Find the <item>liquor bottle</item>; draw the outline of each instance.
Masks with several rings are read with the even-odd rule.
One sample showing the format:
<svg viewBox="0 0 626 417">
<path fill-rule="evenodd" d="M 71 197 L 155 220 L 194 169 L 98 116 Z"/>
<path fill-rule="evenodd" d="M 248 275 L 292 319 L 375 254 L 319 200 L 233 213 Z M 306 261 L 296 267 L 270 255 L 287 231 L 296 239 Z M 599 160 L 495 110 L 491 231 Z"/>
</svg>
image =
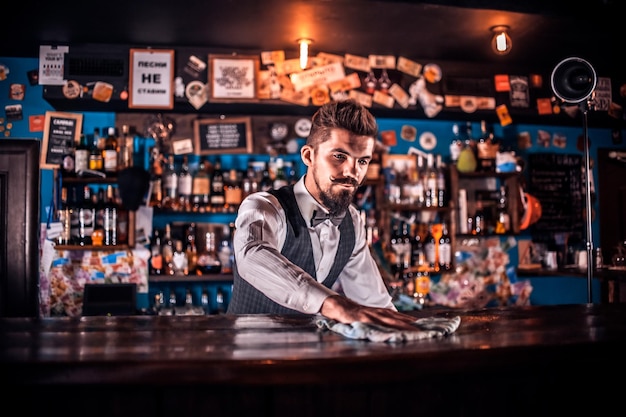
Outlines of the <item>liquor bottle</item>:
<svg viewBox="0 0 626 417">
<path fill-rule="evenodd" d="M 225 296 L 223 291 L 221 287 L 218 287 L 216 291 L 216 313 L 218 314 L 225 313 L 226 309 Z"/>
<path fill-rule="evenodd" d="M 434 160 L 434 156 L 432 153 L 427 155 L 427 159 L 426 166 L 424 174 L 424 178 L 425 184 L 424 183 L 425 197 L 425 207 L 438 207 L 437 175 L 437 171 L 435 167 Z"/>
<path fill-rule="evenodd" d="M 434 269 L 438 267 L 437 252 L 437 242 L 433 234 L 432 225 L 429 225 L 428 230 L 424 242 L 424 249 L 426 257 L 426 261 L 430 269 Z"/>
<path fill-rule="evenodd" d="M 222 236 L 217 253 L 219 259 L 222 267 L 221 272 L 225 274 L 231 274 L 233 271 L 232 264 L 233 266 L 233 257 L 232 236 L 232 232 L 234 229 L 234 223 L 231 222 L 229 225 L 223 225 L 223 229 Z"/>
<path fill-rule="evenodd" d="M 164 275 L 174 275 L 174 267 L 173 263 L 174 245 L 171 234 L 171 227 L 169 223 L 165 225 L 165 230 L 162 242 L 162 252 L 163 269 Z"/>
<path fill-rule="evenodd" d="M 249 195 L 258 191 L 259 189 L 259 182 L 257 178 L 257 174 L 253 166 L 250 162 L 246 171 L 245 177 L 242 180 L 242 200 L 246 198 Z"/>
<path fill-rule="evenodd" d="M 118 141 L 116 135 L 116 128 L 112 126 L 108 128 L 108 132 L 107 136 L 105 140 L 104 149 L 102 153 L 103 156 L 104 168 L 105 173 L 110 174 L 116 174 L 118 166 Z"/>
<path fill-rule="evenodd" d="M 390 241 L 391 257 L 390 261 L 391 267 L 391 271 L 393 275 L 397 280 L 401 279 L 402 271 L 403 270 L 404 254 L 405 248 L 401 230 L 401 225 L 399 220 L 394 220 L 392 223 L 392 231 L 390 237 Z"/>
<path fill-rule="evenodd" d="M 224 193 L 225 203 L 228 208 L 228 211 L 234 211 L 241 204 L 243 197 L 243 191 L 241 185 L 241 178 L 239 173 L 236 169 L 231 169 L 228 174 L 224 179 Z"/>
<path fill-rule="evenodd" d="M 71 221 L 72 209 L 69 204 L 68 197 L 68 190 L 65 186 L 61 189 L 60 206 L 58 212 L 58 217 L 62 227 L 61 231 L 57 239 L 57 243 L 61 245 L 69 245 L 71 242 Z"/>
<path fill-rule="evenodd" d="M 496 205 L 496 223 L 494 232 L 497 234 L 503 234 L 507 233 L 510 229 L 510 217 L 508 211 L 508 204 L 507 189 L 505 185 L 500 185 L 500 191 L 499 198 Z"/>
<path fill-rule="evenodd" d="M 178 239 L 175 242 L 173 255 L 172 258 L 173 271 L 173 275 L 182 276 L 188 275 L 188 260 L 187 255 L 184 249 L 182 240 Z"/>
<path fill-rule="evenodd" d="M 78 240 L 79 228 L 79 210 L 81 205 L 82 191 L 79 199 L 79 189 L 77 186 L 73 186 L 67 190 L 70 192 L 68 203 L 71 212 L 70 217 L 70 236 L 71 244 L 76 244 Z"/>
<path fill-rule="evenodd" d="M 163 196 L 162 179 L 163 171 L 162 156 L 158 147 L 152 147 L 150 150 L 150 167 L 149 171 L 150 177 L 150 193 L 149 206 L 154 207 L 161 207 Z"/>
<path fill-rule="evenodd" d="M 442 156 L 438 154 L 436 159 L 436 163 L 437 187 L 437 203 L 438 207 L 446 207 L 448 203 L 448 199 L 446 183 L 445 167 L 443 165 Z"/>
<path fill-rule="evenodd" d="M 113 187 L 110 183 L 106 190 L 106 197 L 103 208 L 103 221 L 104 243 L 105 246 L 113 246 L 118 244 L 117 231 L 118 211 L 118 207 L 115 200 Z"/>
<path fill-rule="evenodd" d="M 177 183 L 178 205 L 179 209 L 183 211 L 191 211 L 192 188 L 193 182 L 193 177 L 189 170 L 188 156 L 184 154 L 180 171 L 178 174 Z"/>
<path fill-rule="evenodd" d="M 491 172 L 495 171 L 495 154 L 493 151 L 493 135 L 489 130 L 485 120 L 481 120 L 480 124 L 481 132 L 480 136 L 476 145 L 477 159 L 477 171 Z"/>
<path fill-rule="evenodd" d="M 119 170 L 130 167 L 134 166 L 134 137 L 130 134 L 129 129 L 129 125 L 123 123 L 122 127 L 122 131 L 119 143 L 119 151 L 118 168 Z"/>
<path fill-rule="evenodd" d="M 202 289 L 201 296 L 201 302 L 200 300 L 202 310 L 205 315 L 211 314 L 209 302 L 209 297 L 208 290 L 206 289 Z"/>
<path fill-rule="evenodd" d="M 441 235 L 439 239 L 438 258 L 439 270 L 444 271 L 448 271 L 451 269 L 452 261 L 452 256 L 451 239 L 449 235 L 447 224 L 443 221 Z"/>
<path fill-rule="evenodd" d="M 94 209 L 95 216 L 93 221 L 94 229 L 92 235 L 92 246 L 102 246 L 104 238 L 103 225 L 103 213 L 104 193 L 104 189 L 100 189 L 96 192 L 91 192 L 92 206 Z"/>
<path fill-rule="evenodd" d="M 282 158 L 276 158 L 276 170 L 275 177 L 273 183 L 273 188 L 278 189 L 289 184 L 285 168 L 284 161 Z"/>
<path fill-rule="evenodd" d="M 259 183 L 259 189 L 262 191 L 268 191 L 272 189 L 273 189 L 273 181 L 272 181 L 270 173 L 268 164 L 266 163 L 262 171 L 261 175 L 261 179 Z"/>
<path fill-rule="evenodd" d="M 486 231 L 485 216 L 483 209 L 483 205 L 482 200 L 476 200 L 476 206 L 475 213 L 473 217 L 473 222 L 472 235 L 484 235 Z"/>
<path fill-rule="evenodd" d="M 150 274 L 155 275 L 162 275 L 164 271 L 163 270 L 163 261 L 162 252 L 160 231 L 156 228 L 153 232 L 153 234 L 150 246 L 151 257 L 150 260 Z"/>
<path fill-rule="evenodd" d="M 120 191 L 119 187 L 114 187 L 114 200 L 116 204 L 117 208 L 117 244 L 128 244 L 129 224 L 129 212 L 124 206 L 121 198 Z"/>
<path fill-rule="evenodd" d="M 60 171 L 63 177 L 71 177 L 75 176 L 75 149 L 77 146 L 72 139 L 72 141 L 67 141 L 69 142 L 67 148 L 64 153 L 62 157 L 60 167 Z"/>
<path fill-rule="evenodd" d="M 187 256 L 188 266 L 188 274 L 192 275 L 196 274 L 198 253 L 197 249 L 196 240 L 196 224 L 192 222 L 188 226 L 185 235 L 185 251 Z"/>
<path fill-rule="evenodd" d="M 89 161 L 89 169 L 96 171 L 103 171 L 104 167 L 103 162 L 102 149 L 100 149 L 100 132 L 99 128 L 94 128 L 94 132 L 92 138 L 92 143 L 90 148 Z"/>
<path fill-rule="evenodd" d="M 89 169 L 89 145 L 87 136 L 81 133 L 79 143 L 75 150 L 75 155 L 74 159 L 75 167 L 75 173 L 78 175 L 85 170 Z"/>
<path fill-rule="evenodd" d="M 163 185 L 163 197 L 162 206 L 167 209 L 174 210 L 178 208 L 177 202 L 178 190 L 178 174 L 175 166 L 174 155 L 170 154 L 167 159 L 167 162 L 164 168 L 162 179 Z"/>
<path fill-rule="evenodd" d="M 452 164 L 456 164 L 458 160 L 461 151 L 464 145 L 461 136 L 459 126 L 456 122 L 452 127 L 452 138 L 449 149 L 450 151 L 450 160 Z"/>
<path fill-rule="evenodd" d="M 425 270 L 428 266 L 426 260 L 425 250 L 420 231 L 418 225 L 414 224 L 414 229 L 412 232 L 413 237 L 411 243 L 411 262 L 412 266 L 419 270 Z"/>
<path fill-rule="evenodd" d="M 95 214 L 95 207 L 92 202 L 91 189 L 87 184 L 83 188 L 83 198 L 80 206 L 78 209 L 78 229 L 77 244 L 82 246 L 91 245 L 92 241 L 92 235 L 94 230 Z"/>
<path fill-rule="evenodd" d="M 192 211 L 197 212 L 205 212 L 210 202 L 210 194 L 211 190 L 210 177 L 208 172 L 207 161 L 203 159 L 200 162 L 198 169 L 193 176 L 192 183 Z"/>
<path fill-rule="evenodd" d="M 212 211 L 216 212 L 220 212 L 224 211 L 225 200 L 224 187 L 224 178 L 222 170 L 221 161 L 218 157 L 214 164 L 214 168 L 213 173 L 211 179 L 211 190 L 210 203 Z"/>
<path fill-rule="evenodd" d="M 198 256 L 197 265 L 197 275 L 210 274 L 217 274 L 221 272 L 222 266 L 216 251 L 216 241 L 215 233 L 210 231 L 205 233 L 204 247 Z"/>
</svg>

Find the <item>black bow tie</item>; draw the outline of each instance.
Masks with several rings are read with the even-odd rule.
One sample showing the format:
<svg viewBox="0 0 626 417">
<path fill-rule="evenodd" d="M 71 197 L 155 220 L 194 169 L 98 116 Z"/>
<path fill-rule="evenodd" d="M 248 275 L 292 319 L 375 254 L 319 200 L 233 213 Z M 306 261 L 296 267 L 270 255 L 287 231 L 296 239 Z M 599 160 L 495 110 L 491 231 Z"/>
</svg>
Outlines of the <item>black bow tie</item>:
<svg viewBox="0 0 626 417">
<path fill-rule="evenodd" d="M 330 219 L 333 224 L 337 226 L 341 223 L 346 213 L 344 212 L 340 214 L 336 215 L 331 215 L 322 211 L 314 210 L 311 220 L 311 226 L 314 227 L 321 223 L 326 219 Z"/>
</svg>

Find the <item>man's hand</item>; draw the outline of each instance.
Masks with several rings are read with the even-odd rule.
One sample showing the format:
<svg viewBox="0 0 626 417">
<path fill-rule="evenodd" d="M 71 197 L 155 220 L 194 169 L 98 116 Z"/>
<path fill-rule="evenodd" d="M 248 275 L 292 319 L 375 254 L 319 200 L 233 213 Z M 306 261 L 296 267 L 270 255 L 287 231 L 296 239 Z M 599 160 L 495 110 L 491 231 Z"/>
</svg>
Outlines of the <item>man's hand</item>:
<svg viewBox="0 0 626 417">
<path fill-rule="evenodd" d="M 323 316 L 341 323 L 350 324 L 354 322 L 360 322 L 380 325 L 403 330 L 415 330 L 416 328 L 410 324 L 415 322 L 417 318 L 386 308 L 367 307 L 358 304 L 342 296 L 334 295 L 326 298 L 320 310 L 320 312 Z"/>
</svg>

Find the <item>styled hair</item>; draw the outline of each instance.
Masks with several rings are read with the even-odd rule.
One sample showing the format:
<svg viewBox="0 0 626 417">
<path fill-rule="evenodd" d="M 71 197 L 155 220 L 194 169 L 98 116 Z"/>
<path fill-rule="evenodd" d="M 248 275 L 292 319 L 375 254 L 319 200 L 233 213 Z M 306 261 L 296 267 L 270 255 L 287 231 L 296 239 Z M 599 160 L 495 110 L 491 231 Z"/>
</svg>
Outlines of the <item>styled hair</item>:
<svg viewBox="0 0 626 417">
<path fill-rule="evenodd" d="M 378 131 L 377 123 L 374 117 L 367 108 L 352 99 L 338 101 L 332 101 L 319 108 L 312 117 L 312 126 L 306 144 L 312 146 L 315 150 L 319 144 L 324 142 L 330 138 L 330 133 L 332 129 L 344 129 L 350 132 L 354 136 L 366 136 L 376 138 Z"/>
</svg>

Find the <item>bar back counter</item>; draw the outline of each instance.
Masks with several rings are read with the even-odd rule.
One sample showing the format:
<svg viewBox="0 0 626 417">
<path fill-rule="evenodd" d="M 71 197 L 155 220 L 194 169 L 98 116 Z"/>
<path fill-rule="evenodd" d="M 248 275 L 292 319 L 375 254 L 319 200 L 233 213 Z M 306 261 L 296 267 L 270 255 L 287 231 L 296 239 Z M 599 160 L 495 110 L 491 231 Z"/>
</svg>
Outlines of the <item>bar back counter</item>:
<svg viewBox="0 0 626 417">
<path fill-rule="evenodd" d="M 444 415 L 448 416 L 579 415 L 585 410 L 595 415 L 611 415 L 623 405 L 626 340 L 626 303 L 491 308 L 476 310 L 423 310 L 413 313 L 417 317 L 461 317 L 461 326 L 448 337 L 401 343 L 379 343 L 351 339 L 316 326 L 315 318 L 295 316 L 130 316 L 62 318 L 0 318 L 0 371 L 5 409 L 12 405 L 23 415 L 110 416 L 370 416 Z"/>
</svg>

